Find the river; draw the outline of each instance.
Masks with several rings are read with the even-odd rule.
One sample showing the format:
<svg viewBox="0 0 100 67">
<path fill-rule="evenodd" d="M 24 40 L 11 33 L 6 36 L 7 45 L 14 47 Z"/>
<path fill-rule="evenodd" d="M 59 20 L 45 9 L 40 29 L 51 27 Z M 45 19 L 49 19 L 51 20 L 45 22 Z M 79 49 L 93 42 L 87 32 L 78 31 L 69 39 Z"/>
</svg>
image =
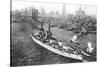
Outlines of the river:
<svg viewBox="0 0 100 67">
<path fill-rule="evenodd" d="M 25 34 L 25 32 L 18 32 L 17 30 L 17 35 L 13 35 L 12 40 L 12 46 L 11 51 L 12 49 L 12 56 L 11 54 L 12 60 L 12 65 L 16 66 L 31 65 L 39 65 L 52 64 L 56 64 L 67 63 L 71 63 L 82 62 L 78 60 L 77 60 L 62 56 L 50 51 L 35 43 L 29 35 L 30 34 Z M 63 40 L 61 39 L 69 41 L 72 37 L 72 36 L 75 34 L 70 31 L 65 31 L 61 29 L 59 29 L 55 27 L 56 28 L 52 28 L 51 30 L 53 34 L 53 36 L 60 40 Z M 47 29 L 46 26 L 45 29 Z"/>
</svg>

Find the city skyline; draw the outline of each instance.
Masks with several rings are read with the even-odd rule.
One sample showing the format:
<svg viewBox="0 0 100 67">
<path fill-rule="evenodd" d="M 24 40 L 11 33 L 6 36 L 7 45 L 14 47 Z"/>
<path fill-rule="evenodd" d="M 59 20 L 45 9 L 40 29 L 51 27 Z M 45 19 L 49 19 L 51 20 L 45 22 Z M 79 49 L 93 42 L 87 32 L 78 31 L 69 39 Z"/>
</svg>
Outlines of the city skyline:
<svg viewBox="0 0 100 67">
<path fill-rule="evenodd" d="M 24 1 L 12 1 L 12 10 L 16 10 L 16 9 L 20 10 L 26 8 L 33 7 L 39 10 L 40 12 L 41 10 L 41 6 L 46 12 L 47 13 L 48 13 L 52 11 L 53 12 L 57 12 L 58 11 L 61 15 L 63 10 L 64 6 L 63 8 L 64 4 L 50 3 L 45 3 L 41 2 L 43 3 L 37 2 L 33 2 L 35 1 L 31 2 L 26 1 L 28 2 Z M 76 12 L 77 11 L 78 11 L 81 6 L 82 11 L 83 9 L 87 15 L 95 15 L 96 17 L 96 11 L 97 13 L 96 9 L 97 11 L 96 6 L 87 5 L 89 6 L 85 5 L 79 5 L 69 4 L 65 4 L 65 13 L 68 14 L 75 14 Z"/>
</svg>

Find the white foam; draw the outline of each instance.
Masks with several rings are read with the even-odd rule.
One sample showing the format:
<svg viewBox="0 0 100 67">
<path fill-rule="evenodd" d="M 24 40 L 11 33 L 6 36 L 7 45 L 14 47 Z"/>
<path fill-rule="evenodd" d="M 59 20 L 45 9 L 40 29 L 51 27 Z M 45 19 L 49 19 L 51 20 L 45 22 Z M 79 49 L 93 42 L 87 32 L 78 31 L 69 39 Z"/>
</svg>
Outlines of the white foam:
<svg viewBox="0 0 100 67">
<path fill-rule="evenodd" d="M 92 52 L 93 50 L 92 43 L 90 42 L 88 42 L 88 47 L 87 51 Z"/>
</svg>

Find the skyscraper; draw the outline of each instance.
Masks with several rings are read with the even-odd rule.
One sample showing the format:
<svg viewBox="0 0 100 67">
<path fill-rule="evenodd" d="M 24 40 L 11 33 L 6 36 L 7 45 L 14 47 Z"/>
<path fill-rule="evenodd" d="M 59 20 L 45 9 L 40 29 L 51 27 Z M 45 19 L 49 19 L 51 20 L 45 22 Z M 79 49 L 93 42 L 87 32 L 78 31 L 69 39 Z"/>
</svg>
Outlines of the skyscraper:
<svg viewBox="0 0 100 67">
<path fill-rule="evenodd" d="M 63 3 L 62 15 L 63 18 L 65 18 L 66 12 L 65 7 L 65 3 Z"/>
<path fill-rule="evenodd" d="M 76 15 L 81 16 L 85 16 L 86 15 L 84 9 L 83 11 L 81 5 L 79 9 L 76 13 Z"/>
</svg>

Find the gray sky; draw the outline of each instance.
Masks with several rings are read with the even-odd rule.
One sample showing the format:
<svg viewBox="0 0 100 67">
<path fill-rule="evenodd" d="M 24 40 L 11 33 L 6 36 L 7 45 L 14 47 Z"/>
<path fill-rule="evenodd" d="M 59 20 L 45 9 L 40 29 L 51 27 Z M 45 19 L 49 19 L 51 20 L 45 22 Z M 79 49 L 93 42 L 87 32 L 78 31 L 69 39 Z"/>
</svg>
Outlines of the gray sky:
<svg viewBox="0 0 100 67">
<path fill-rule="evenodd" d="M 49 3 L 46 1 L 47 2 L 43 1 L 45 2 L 41 2 L 41 0 L 27 0 L 23 1 L 25 0 L 21 1 L 12 0 L 12 10 L 14 10 L 18 9 L 19 10 L 25 8 L 32 7 L 32 5 L 35 9 L 36 8 L 40 10 L 41 6 L 44 8 L 47 13 L 51 11 L 55 11 L 53 12 L 58 11 L 61 13 L 62 12 L 63 4 L 61 3 Z M 75 13 L 80 7 L 81 5 L 82 10 L 83 10 L 87 13 L 85 14 L 92 15 L 96 15 L 97 10 L 96 12 L 96 6 L 89 5 L 85 5 L 73 4 L 66 4 L 66 13 L 68 13 L 75 14 Z M 38 2 L 33 2 L 35 1 L 40 1 Z"/>
</svg>

